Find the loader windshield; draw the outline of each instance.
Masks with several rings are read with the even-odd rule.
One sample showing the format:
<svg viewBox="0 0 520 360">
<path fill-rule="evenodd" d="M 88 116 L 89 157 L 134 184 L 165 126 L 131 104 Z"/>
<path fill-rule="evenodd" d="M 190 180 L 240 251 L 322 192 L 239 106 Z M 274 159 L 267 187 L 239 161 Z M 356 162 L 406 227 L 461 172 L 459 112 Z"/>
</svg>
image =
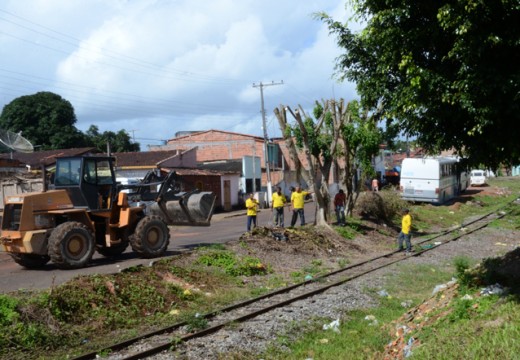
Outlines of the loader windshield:
<svg viewBox="0 0 520 360">
<path fill-rule="evenodd" d="M 107 160 L 89 159 L 85 161 L 84 174 L 84 181 L 88 183 L 100 185 L 112 185 L 113 181 L 111 166 L 110 162 Z"/>
<path fill-rule="evenodd" d="M 58 161 L 56 166 L 55 185 L 79 185 L 81 168 L 81 159 L 69 159 Z"/>
</svg>

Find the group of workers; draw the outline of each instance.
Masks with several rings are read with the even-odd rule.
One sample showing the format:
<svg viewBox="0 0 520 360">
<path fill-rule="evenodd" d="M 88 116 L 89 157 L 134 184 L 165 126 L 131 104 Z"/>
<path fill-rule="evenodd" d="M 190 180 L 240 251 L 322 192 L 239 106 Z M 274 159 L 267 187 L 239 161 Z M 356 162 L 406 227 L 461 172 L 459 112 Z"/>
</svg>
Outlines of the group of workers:
<svg viewBox="0 0 520 360">
<path fill-rule="evenodd" d="M 291 227 L 295 226 L 298 216 L 300 218 L 301 227 L 305 225 L 304 205 L 306 196 L 313 192 L 302 190 L 300 186 L 295 187 L 291 187 L 291 200 L 290 204 L 292 212 Z M 284 209 L 287 203 L 287 199 L 283 193 L 281 187 L 277 187 L 275 192 L 272 196 L 271 208 L 273 213 L 273 223 L 275 227 L 284 227 Z M 398 236 L 398 251 L 406 250 L 406 254 L 411 254 L 411 233 L 412 219 L 408 209 L 405 209 L 403 213 L 401 230 Z M 254 194 L 252 192 L 245 203 L 247 211 L 247 231 L 250 232 L 252 228 L 257 226 L 257 213 L 259 204 L 258 200 L 254 198 Z M 345 216 L 346 196 L 341 188 L 334 198 L 334 206 L 336 214 L 337 224 L 340 226 L 346 226 Z M 378 184 L 376 178 L 372 185 L 372 191 L 378 191 Z"/>
<path fill-rule="evenodd" d="M 295 187 L 297 188 L 291 187 L 291 193 L 290 204 L 292 212 L 291 227 L 294 227 L 299 217 L 301 226 L 305 225 L 304 205 L 306 196 L 313 192 L 302 190 L 300 186 Z M 273 212 L 273 220 L 274 226 L 284 227 L 284 208 L 288 202 L 282 191 L 281 187 L 277 187 L 276 191 L 272 196 L 271 208 Z M 259 204 L 258 200 L 254 198 L 254 194 L 251 193 L 245 204 L 247 211 L 247 232 L 251 231 L 252 226 L 256 227 L 257 223 L 256 218 Z"/>
</svg>

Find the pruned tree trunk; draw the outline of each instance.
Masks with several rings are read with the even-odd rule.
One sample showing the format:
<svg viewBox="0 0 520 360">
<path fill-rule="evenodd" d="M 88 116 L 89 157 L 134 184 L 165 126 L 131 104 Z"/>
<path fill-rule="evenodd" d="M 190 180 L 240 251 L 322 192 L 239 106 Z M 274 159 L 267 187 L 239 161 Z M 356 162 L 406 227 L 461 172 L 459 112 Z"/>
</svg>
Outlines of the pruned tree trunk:
<svg viewBox="0 0 520 360">
<path fill-rule="evenodd" d="M 324 122 L 327 112 L 334 104 L 329 101 L 324 101 L 321 105 L 317 103 L 317 106 L 322 106 L 323 112 L 313 129 L 313 133 L 309 133 L 308 129 L 305 125 L 305 119 L 309 118 L 300 105 L 298 110 L 293 111 L 290 107 L 282 105 L 274 111 L 279 122 L 282 133 L 291 158 L 295 164 L 296 171 L 300 173 L 309 186 L 313 191 L 315 195 L 316 206 L 315 213 L 315 225 L 329 226 L 330 212 L 331 204 L 328 184 L 333 157 L 323 151 L 317 151 L 311 142 L 318 137 L 322 131 L 329 131 L 324 127 Z M 299 128 L 302 138 L 302 142 L 300 152 L 304 154 L 309 165 L 308 170 L 303 167 L 299 157 L 299 153 L 289 124 L 287 118 L 287 111 L 291 114 Z M 337 140 L 339 136 L 338 132 L 333 130 L 332 133 L 332 142 L 326 146 L 330 146 L 330 154 L 334 154 L 337 144 Z M 318 169 L 320 175 L 319 182 L 317 178 Z"/>
</svg>

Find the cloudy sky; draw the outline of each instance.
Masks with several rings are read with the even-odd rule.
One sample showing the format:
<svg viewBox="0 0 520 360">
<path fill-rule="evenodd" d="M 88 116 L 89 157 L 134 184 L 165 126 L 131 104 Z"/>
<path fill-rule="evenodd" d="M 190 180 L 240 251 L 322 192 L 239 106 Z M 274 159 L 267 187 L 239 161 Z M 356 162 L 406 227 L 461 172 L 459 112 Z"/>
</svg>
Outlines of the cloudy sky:
<svg viewBox="0 0 520 360">
<path fill-rule="evenodd" d="M 53 91 L 72 103 L 76 113 L 78 130 L 86 131 L 93 123 L 101 131 L 125 129 L 146 151 L 148 145 L 159 145 L 161 141 L 173 138 L 178 131 L 217 129 L 263 136 L 260 89 L 252 84 L 265 83 L 264 94 L 268 136 L 280 136 L 280 131 L 272 110 L 280 104 L 310 108 L 315 100 L 335 97 L 349 99 L 356 97 L 354 85 L 346 83 L 339 83 L 333 78 L 334 60 L 340 53 L 333 38 L 323 24 L 312 17 L 313 12 L 324 11 L 341 21 L 347 20 L 345 0 L 198 0 L 0 0 L 0 107 L 18 97 L 44 91 Z"/>
</svg>

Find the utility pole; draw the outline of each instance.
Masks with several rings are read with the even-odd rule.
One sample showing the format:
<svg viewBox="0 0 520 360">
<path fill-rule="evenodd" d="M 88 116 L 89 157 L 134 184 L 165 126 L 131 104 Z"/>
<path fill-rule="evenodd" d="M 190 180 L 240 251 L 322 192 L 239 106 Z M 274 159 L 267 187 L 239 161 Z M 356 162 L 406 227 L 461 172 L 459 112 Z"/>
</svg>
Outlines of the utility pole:
<svg viewBox="0 0 520 360">
<path fill-rule="evenodd" d="M 272 198 L 272 189 L 270 173 L 269 165 L 268 152 L 268 141 L 264 103 L 263 88 L 267 86 L 283 85 L 283 80 L 277 83 L 273 81 L 270 83 L 264 85 L 261 81 L 259 84 L 253 83 L 253 87 L 260 88 L 261 100 L 261 108 L 263 129 L 264 141 L 264 156 L 266 169 L 267 185 L 267 206 L 270 206 L 270 202 Z"/>
</svg>

